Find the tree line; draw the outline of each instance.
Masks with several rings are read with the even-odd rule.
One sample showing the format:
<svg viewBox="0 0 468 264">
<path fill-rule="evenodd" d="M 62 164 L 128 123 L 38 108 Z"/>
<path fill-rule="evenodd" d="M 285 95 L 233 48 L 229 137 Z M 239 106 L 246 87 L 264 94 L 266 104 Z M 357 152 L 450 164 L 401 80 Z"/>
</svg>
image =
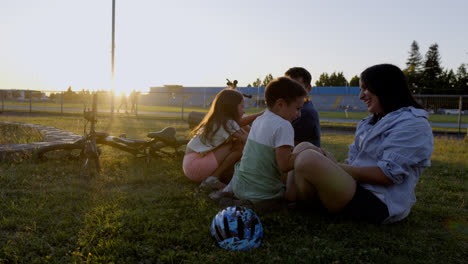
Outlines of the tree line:
<svg viewBox="0 0 468 264">
<path fill-rule="evenodd" d="M 410 88 L 414 94 L 468 94 L 468 64 L 462 63 L 455 71 L 451 69 L 444 69 L 441 65 L 441 56 L 439 52 L 439 47 L 437 43 L 431 44 L 424 57 L 421 55 L 417 41 L 412 41 L 408 58 L 406 62 L 406 66 L 403 70 L 407 78 Z M 330 74 L 323 72 L 315 82 L 315 86 L 322 87 L 353 86 L 359 86 L 359 77 L 357 74 L 348 81 L 342 72 L 334 72 Z M 265 86 L 274 78 L 270 73 L 261 81 L 259 77 L 251 84 L 249 83 L 247 87 Z"/>
<path fill-rule="evenodd" d="M 437 43 L 431 44 L 425 55 L 424 60 L 419 51 L 419 46 L 417 42 L 413 41 L 410 49 L 409 54 L 404 71 L 408 79 L 409 84 L 414 93 L 423 94 L 468 94 L 468 76 L 467 69 L 468 65 L 462 63 L 455 72 L 451 69 L 444 69 L 441 65 L 441 57 L 439 52 Z"/>
<path fill-rule="evenodd" d="M 50 93 L 49 98 L 52 100 L 57 101 L 57 102 L 62 100 L 67 103 L 90 103 L 91 99 L 91 91 L 88 89 L 84 89 L 84 88 L 80 91 L 74 92 L 76 91 L 73 91 L 71 86 L 69 86 L 67 90 L 62 94 L 62 92 Z M 111 95 L 112 94 L 107 91 L 103 90 L 98 90 L 99 96 L 99 100 L 105 101 L 109 101 L 110 102 Z"/>
</svg>

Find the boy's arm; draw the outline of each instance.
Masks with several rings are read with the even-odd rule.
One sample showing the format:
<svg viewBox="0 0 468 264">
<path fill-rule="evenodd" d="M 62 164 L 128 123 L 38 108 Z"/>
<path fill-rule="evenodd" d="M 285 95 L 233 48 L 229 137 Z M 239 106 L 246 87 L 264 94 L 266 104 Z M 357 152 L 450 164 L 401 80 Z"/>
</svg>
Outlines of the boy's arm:
<svg viewBox="0 0 468 264">
<path fill-rule="evenodd" d="M 282 146 L 278 147 L 275 150 L 276 155 L 276 159 L 278 166 L 282 173 L 283 172 L 287 172 L 293 169 L 294 167 L 294 161 L 296 156 L 297 155 L 292 153 L 292 147 L 287 145 Z"/>
</svg>

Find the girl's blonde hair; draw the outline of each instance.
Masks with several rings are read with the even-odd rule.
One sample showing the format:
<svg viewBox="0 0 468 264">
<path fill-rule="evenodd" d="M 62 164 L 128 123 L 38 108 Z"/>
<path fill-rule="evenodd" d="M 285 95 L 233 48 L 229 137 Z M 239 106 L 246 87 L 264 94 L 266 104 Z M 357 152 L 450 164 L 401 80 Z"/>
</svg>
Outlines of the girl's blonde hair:
<svg viewBox="0 0 468 264">
<path fill-rule="evenodd" d="M 238 106 L 242 102 L 243 98 L 242 94 L 236 90 L 231 89 L 227 88 L 218 93 L 215 98 L 208 112 L 200 123 L 191 131 L 190 136 L 191 137 L 198 135 L 203 143 L 210 142 L 213 136 L 218 131 L 220 127 L 223 127 L 225 131 L 229 131 L 233 128 L 227 128 L 227 122 L 230 118 L 240 125 L 241 120 L 241 116 L 239 115 Z"/>
</svg>

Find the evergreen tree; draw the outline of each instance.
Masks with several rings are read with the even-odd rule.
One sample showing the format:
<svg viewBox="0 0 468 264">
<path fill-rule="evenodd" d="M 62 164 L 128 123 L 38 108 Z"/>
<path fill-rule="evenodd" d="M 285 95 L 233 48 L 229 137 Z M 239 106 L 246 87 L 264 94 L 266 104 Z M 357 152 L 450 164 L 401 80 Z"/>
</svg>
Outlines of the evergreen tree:
<svg viewBox="0 0 468 264">
<path fill-rule="evenodd" d="M 262 86 L 267 86 L 269 82 L 270 83 L 273 79 L 273 77 L 271 73 L 266 76 L 265 77 L 263 81 Z"/>
<path fill-rule="evenodd" d="M 456 82 L 455 87 L 456 89 L 458 94 L 468 94 L 468 75 L 467 66 L 466 64 L 462 64 L 458 67 L 456 75 Z"/>
<path fill-rule="evenodd" d="M 411 49 L 409 52 L 409 56 L 407 62 L 406 61 L 407 68 L 403 70 L 407 78 L 410 88 L 414 90 L 412 91 L 420 93 L 421 92 L 420 88 L 424 85 L 421 83 L 422 65 L 422 57 L 419 51 L 419 46 L 417 42 L 413 41 L 411 45 Z"/>
<path fill-rule="evenodd" d="M 411 45 L 411 50 L 409 51 L 409 55 L 408 59 L 406 63 L 407 67 L 406 69 L 411 69 L 415 72 L 420 73 L 422 70 L 422 57 L 419 51 L 419 46 L 417 42 L 415 41 L 413 41 Z"/>
<path fill-rule="evenodd" d="M 438 44 L 434 42 L 429 48 L 427 52 L 425 57 L 424 68 L 422 75 L 424 84 L 427 89 L 427 93 L 431 93 L 432 94 L 436 93 L 440 93 L 439 89 L 441 84 L 440 79 L 443 70 L 440 65 L 441 58 L 438 49 Z"/>
<path fill-rule="evenodd" d="M 257 87 L 261 86 L 261 81 L 258 77 L 252 84 L 253 87 Z"/>
<path fill-rule="evenodd" d="M 444 70 L 440 76 L 440 86 L 439 93 L 446 94 L 457 94 L 456 88 L 457 80 L 456 76 L 453 71 L 452 69 L 448 70 Z"/>
</svg>

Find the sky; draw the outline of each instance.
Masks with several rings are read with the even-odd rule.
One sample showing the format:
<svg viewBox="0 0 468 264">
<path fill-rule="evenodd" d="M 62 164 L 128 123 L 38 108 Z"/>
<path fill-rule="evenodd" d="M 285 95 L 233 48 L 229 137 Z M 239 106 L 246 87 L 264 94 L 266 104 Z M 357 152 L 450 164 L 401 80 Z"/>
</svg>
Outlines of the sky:
<svg viewBox="0 0 468 264">
<path fill-rule="evenodd" d="M 420 47 L 420 52 L 423 57 L 431 44 L 438 43 L 442 68 L 455 70 L 463 63 L 468 63 L 468 0 L 394 0 L 390 1 L 372 0 L 324 0 L 235 0 L 116 0 L 115 19 L 115 70 L 114 85 L 116 92 L 136 90 L 147 91 L 150 86 L 175 85 L 224 87 L 227 79 L 238 80 L 240 88 L 271 73 L 275 77 L 282 76 L 288 68 L 298 66 L 309 69 L 315 82 L 321 73 L 343 72 L 348 81 L 368 67 L 380 63 L 392 63 L 404 69 L 412 41 L 416 40 Z M 66 90 L 70 85 L 74 91 L 111 89 L 112 0 L 0 0 L 0 89 Z"/>
</svg>

